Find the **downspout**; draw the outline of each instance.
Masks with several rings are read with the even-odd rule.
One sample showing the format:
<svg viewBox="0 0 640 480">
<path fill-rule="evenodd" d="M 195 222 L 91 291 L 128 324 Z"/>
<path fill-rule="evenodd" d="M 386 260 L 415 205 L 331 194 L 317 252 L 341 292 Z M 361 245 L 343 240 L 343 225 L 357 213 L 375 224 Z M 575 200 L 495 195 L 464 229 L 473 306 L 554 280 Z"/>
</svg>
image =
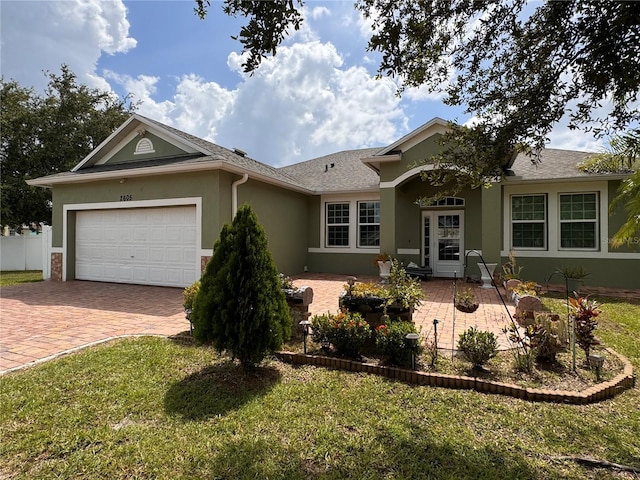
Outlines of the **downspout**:
<svg viewBox="0 0 640 480">
<path fill-rule="evenodd" d="M 237 201 L 238 203 L 237 192 L 238 186 L 242 184 L 247 182 L 248 178 L 249 178 L 248 173 L 244 173 L 241 179 L 238 180 L 232 183 L 232 221 L 235 217 L 237 210 Z"/>
</svg>

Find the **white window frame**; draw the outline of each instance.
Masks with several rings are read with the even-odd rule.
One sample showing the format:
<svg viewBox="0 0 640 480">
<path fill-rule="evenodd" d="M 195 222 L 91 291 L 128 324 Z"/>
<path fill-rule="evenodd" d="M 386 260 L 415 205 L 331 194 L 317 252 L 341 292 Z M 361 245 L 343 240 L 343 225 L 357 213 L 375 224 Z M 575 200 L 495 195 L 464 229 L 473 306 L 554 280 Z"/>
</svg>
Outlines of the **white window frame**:
<svg viewBox="0 0 640 480">
<path fill-rule="evenodd" d="M 332 202 L 325 202 L 324 205 L 325 229 L 325 242 L 324 246 L 327 248 L 348 248 L 351 244 L 351 234 L 350 236 L 352 214 L 350 202 L 340 201 L 336 201 Z M 329 205 L 347 205 L 348 223 L 329 223 Z M 347 226 L 347 245 L 329 245 L 329 231 L 331 227 L 344 227 Z"/>
<path fill-rule="evenodd" d="M 310 247 L 306 250 L 310 253 L 333 253 L 366 254 L 379 253 L 379 247 L 358 247 L 358 202 L 381 202 L 380 197 L 378 192 L 360 192 L 358 193 L 324 194 L 320 196 L 320 214 L 319 218 L 320 226 L 320 241 L 318 247 Z M 339 247 L 327 246 L 328 235 L 327 222 L 327 209 L 326 205 L 333 203 L 348 203 L 350 211 L 349 236 L 349 247 Z"/>
<path fill-rule="evenodd" d="M 378 222 L 369 223 L 360 221 L 360 205 L 373 203 L 378 205 L 378 211 L 380 211 L 380 200 L 360 200 L 356 202 L 357 220 L 357 248 L 368 249 L 368 250 L 375 249 L 379 249 L 380 237 L 380 219 L 378 214 Z M 360 242 L 361 237 L 360 233 L 363 226 L 378 226 L 378 245 L 361 245 Z"/>
<path fill-rule="evenodd" d="M 600 207 L 600 196 L 598 191 L 577 191 L 573 192 L 558 192 L 558 250 L 563 251 L 595 251 L 599 250 L 600 226 L 600 217 L 599 213 Z M 596 206 L 594 219 L 564 220 L 562 219 L 561 210 L 561 196 L 588 195 L 595 195 Z M 562 225 L 571 223 L 593 223 L 595 236 L 593 247 L 577 248 L 562 247 Z"/>
<path fill-rule="evenodd" d="M 544 251 L 548 249 L 548 236 L 549 208 L 548 195 L 544 193 L 519 193 L 509 195 L 509 213 L 508 217 L 509 227 L 509 243 L 510 249 L 517 251 L 522 251 L 526 250 L 531 251 Z M 513 201 L 515 197 L 543 197 L 544 201 L 544 220 L 513 220 Z M 514 224 L 539 224 L 543 223 L 543 246 L 539 247 L 521 246 L 514 246 L 513 229 Z"/>
<path fill-rule="evenodd" d="M 501 257 L 507 257 L 510 249 L 510 195 L 547 194 L 548 206 L 548 250 L 543 253 L 538 250 L 515 249 L 517 256 L 524 258 L 538 258 L 542 256 L 549 258 L 565 259 L 572 258 L 578 259 L 587 257 L 591 259 L 640 259 L 640 252 L 621 252 L 609 248 L 608 244 L 609 224 L 608 208 L 609 204 L 609 180 L 597 180 L 579 181 L 571 180 L 552 182 L 536 182 L 522 181 L 518 179 L 511 180 L 507 178 L 502 184 L 503 191 L 502 200 L 504 208 L 503 223 L 503 237 L 501 253 Z M 599 247 L 596 251 L 572 250 L 559 250 L 558 245 L 559 240 L 558 201 L 558 193 L 582 193 L 584 192 L 597 192 L 599 199 L 599 209 L 598 216 L 600 220 L 598 225 Z M 558 265 L 563 264 L 560 259 Z"/>
</svg>

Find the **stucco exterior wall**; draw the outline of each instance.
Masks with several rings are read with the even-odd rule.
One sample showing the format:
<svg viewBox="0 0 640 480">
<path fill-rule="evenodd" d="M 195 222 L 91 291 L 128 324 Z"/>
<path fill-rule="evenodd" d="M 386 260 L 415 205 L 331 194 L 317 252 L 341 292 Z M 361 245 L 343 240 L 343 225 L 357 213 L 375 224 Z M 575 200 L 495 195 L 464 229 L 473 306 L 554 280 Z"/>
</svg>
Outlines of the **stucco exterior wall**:
<svg viewBox="0 0 640 480">
<path fill-rule="evenodd" d="M 62 247 L 63 239 L 62 219 L 64 205 L 91 203 L 113 203 L 114 207 L 123 207 L 128 202 L 161 199 L 202 197 L 203 209 L 202 248 L 211 248 L 220 230 L 223 221 L 230 221 L 231 195 L 230 176 L 221 178 L 220 171 L 189 173 L 177 175 L 164 175 L 127 178 L 124 170 L 121 178 L 89 183 L 56 186 L 53 190 L 53 247 Z"/>
<path fill-rule="evenodd" d="M 101 204 L 102 209 L 112 203 L 114 208 L 123 208 L 134 203 L 164 199 L 200 198 L 202 204 L 200 251 L 205 255 L 210 253 L 224 223 L 232 223 L 232 183 L 242 177 L 227 172 L 211 171 L 173 175 L 163 175 L 141 178 L 127 178 L 123 170 L 123 182 L 112 180 L 73 185 L 55 186 L 53 198 L 54 203 L 53 214 L 53 248 L 63 248 L 63 211 L 65 205 L 86 204 Z M 301 272 L 306 264 L 308 212 L 309 205 L 307 196 L 252 180 L 238 187 L 238 206 L 247 203 L 252 205 L 269 238 L 269 244 L 279 269 L 285 273 L 292 274 Z M 75 279 L 75 211 L 69 210 L 66 218 L 67 234 L 65 262 L 67 279 Z"/>
<path fill-rule="evenodd" d="M 302 272 L 307 262 L 307 236 L 309 213 L 309 206 L 308 197 L 304 195 L 250 179 L 238 187 L 238 206 L 249 204 L 256 214 L 267 235 L 270 249 L 279 270 L 283 273 L 290 275 Z"/>
</svg>

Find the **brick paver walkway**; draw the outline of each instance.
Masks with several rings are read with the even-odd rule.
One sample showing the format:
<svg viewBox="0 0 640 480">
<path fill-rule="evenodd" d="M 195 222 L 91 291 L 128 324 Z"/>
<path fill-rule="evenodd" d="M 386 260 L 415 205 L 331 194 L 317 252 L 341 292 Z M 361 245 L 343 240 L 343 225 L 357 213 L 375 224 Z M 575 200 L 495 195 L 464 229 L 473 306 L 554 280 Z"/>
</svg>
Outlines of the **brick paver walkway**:
<svg viewBox="0 0 640 480">
<path fill-rule="evenodd" d="M 413 320 L 421 330 L 421 334 L 429 340 L 434 341 L 434 319 L 437 319 L 438 348 L 449 349 L 456 344 L 460 334 L 467 329 L 473 326 L 481 330 L 494 332 L 498 338 L 501 348 L 510 348 L 506 337 L 502 332 L 502 328 L 510 323 L 509 317 L 495 289 L 484 289 L 476 284 L 468 284 L 458 279 L 457 288 L 473 288 L 481 306 L 473 313 L 462 313 L 453 307 L 453 292 L 454 284 L 452 279 L 432 279 L 421 283 L 426 299 L 414 313 Z M 312 315 L 338 311 L 338 298 L 346 283 L 347 275 L 317 274 L 294 277 L 294 284 L 299 287 L 307 284 L 314 290 L 314 300 L 310 307 Z M 369 276 L 357 276 L 359 282 L 379 281 L 379 277 Z M 506 302 L 510 312 L 513 316 L 516 310 L 511 302 Z"/>
<path fill-rule="evenodd" d="M 0 297 L 0 373 L 54 357 L 54 356 L 115 337 L 129 335 L 172 335 L 189 329 L 189 323 L 185 319 L 182 306 L 182 289 L 79 281 L 67 282 L 48 281 L 1 288 Z M 506 340 L 501 330 L 509 319 L 494 290 L 484 290 L 474 285 L 481 307 L 472 314 L 458 312 L 452 305 L 453 285 L 452 280 L 430 280 L 422 283 L 427 299 L 414 314 L 414 321 L 422 327 L 422 334 L 433 340 L 433 319 L 438 318 L 438 347 L 449 349 L 463 331 L 471 326 L 496 333 L 502 345 L 506 347 Z M 312 314 L 338 311 L 338 298 L 348 275 L 306 274 L 293 278 L 297 286 L 308 285 L 314 289 L 314 299 L 310 309 Z M 377 277 L 360 277 L 358 281 L 377 281 Z"/>
</svg>

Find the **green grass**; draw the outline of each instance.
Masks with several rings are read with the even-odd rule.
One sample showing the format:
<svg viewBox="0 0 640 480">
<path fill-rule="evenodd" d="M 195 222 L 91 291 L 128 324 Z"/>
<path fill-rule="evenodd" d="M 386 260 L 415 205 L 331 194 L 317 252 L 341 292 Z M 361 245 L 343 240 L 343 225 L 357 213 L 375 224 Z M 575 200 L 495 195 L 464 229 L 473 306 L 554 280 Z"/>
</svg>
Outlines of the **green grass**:
<svg viewBox="0 0 640 480">
<path fill-rule="evenodd" d="M 15 285 L 23 283 L 30 283 L 34 282 L 43 281 L 42 271 L 39 270 L 35 271 L 4 271 L 0 272 L 0 287 Z"/>
<path fill-rule="evenodd" d="M 0 377 L 0 478 L 25 479 L 81 478 L 228 479 L 535 479 L 634 478 L 608 470 L 593 470 L 553 458 L 566 455 L 590 456 L 608 461 L 640 467 L 640 395 L 637 387 L 610 400 L 593 405 L 577 406 L 536 403 L 466 391 L 411 386 L 372 376 L 310 367 L 294 367 L 269 359 L 256 375 L 244 376 L 240 367 L 208 348 L 190 346 L 159 337 L 120 341 L 90 349 L 27 370 Z M 608 301 L 600 325 L 601 338 L 639 367 L 640 304 Z"/>
</svg>

